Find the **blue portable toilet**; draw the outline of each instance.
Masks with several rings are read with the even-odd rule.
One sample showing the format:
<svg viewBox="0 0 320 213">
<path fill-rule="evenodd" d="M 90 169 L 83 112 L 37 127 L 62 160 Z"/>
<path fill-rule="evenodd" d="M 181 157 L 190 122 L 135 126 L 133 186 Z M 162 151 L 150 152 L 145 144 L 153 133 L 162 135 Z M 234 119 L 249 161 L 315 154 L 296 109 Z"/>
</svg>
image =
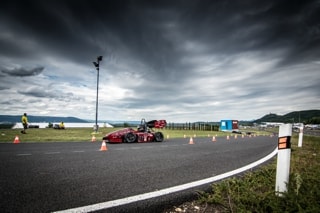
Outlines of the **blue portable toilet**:
<svg viewBox="0 0 320 213">
<path fill-rule="evenodd" d="M 221 120 L 220 125 L 220 131 L 237 131 L 238 129 L 238 121 L 236 120 Z"/>
</svg>

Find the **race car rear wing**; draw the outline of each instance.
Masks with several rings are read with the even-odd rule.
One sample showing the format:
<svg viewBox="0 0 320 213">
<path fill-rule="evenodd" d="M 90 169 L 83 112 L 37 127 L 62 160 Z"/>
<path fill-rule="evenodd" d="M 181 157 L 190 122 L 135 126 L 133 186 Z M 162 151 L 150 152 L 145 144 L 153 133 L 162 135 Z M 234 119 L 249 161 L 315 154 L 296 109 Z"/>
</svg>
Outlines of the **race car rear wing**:
<svg viewBox="0 0 320 213">
<path fill-rule="evenodd" d="M 148 121 L 147 124 L 148 127 L 151 128 L 163 128 L 165 127 L 167 123 L 166 120 L 151 120 L 153 121 Z"/>
</svg>

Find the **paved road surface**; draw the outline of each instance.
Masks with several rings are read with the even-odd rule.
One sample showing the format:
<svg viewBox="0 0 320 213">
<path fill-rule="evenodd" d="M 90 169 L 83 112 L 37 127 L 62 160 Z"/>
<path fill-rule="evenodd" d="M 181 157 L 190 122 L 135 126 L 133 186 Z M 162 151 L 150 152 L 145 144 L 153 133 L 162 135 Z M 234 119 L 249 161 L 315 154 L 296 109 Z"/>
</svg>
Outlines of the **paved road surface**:
<svg viewBox="0 0 320 213">
<path fill-rule="evenodd" d="M 0 166 L 1 178 L 0 185 L 1 189 L 0 208 L 2 212 L 49 212 L 68 209 L 103 202 L 114 200 L 183 184 L 224 173 L 238 168 L 262 158 L 273 151 L 277 144 L 277 137 L 258 136 L 234 139 L 217 138 L 217 142 L 212 142 L 210 138 L 194 138 L 194 145 L 189 144 L 189 139 L 171 139 L 162 143 L 126 144 L 107 144 L 108 150 L 104 152 L 99 151 L 101 143 L 88 143 L 82 142 L 56 143 L 0 144 Z M 182 197 L 189 197 L 196 189 L 178 193 L 156 200 L 130 204 L 129 206 L 110 209 L 106 212 L 144 212 L 157 211 L 161 212 L 161 208 L 167 205 L 173 205 L 175 201 Z"/>
</svg>

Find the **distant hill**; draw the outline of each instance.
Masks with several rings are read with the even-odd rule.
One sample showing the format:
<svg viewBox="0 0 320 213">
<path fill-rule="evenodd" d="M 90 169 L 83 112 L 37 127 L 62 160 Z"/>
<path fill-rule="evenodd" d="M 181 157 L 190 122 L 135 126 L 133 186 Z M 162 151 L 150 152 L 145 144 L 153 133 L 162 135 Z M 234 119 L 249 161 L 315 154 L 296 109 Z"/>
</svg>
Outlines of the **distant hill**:
<svg viewBox="0 0 320 213">
<path fill-rule="evenodd" d="M 240 121 L 241 125 L 247 124 L 267 122 L 297 123 L 314 124 L 320 124 L 320 110 L 306 110 L 302 111 L 296 111 L 283 115 L 279 115 L 271 113 L 264 116 L 256 120 L 250 121 Z M 74 117 L 66 117 L 44 116 L 36 116 L 28 115 L 28 119 L 30 123 L 34 122 L 35 123 L 39 123 L 43 122 L 50 123 L 48 122 L 55 123 L 61 122 L 70 123 L 90 123 L 95 122 L 90 120 L 85 120 Z M 21 122 L 21 115 L 0 115 L 0 123 L 14 123 Z M 125 124 L 131 126 L 135 126 L 141 123 L 138 121 L 103 121 L 99 120 L 99 122 L 107 122 L 116 126 Z M 216 124 L 214 121 L 210 123 Z M 219 124 L 219 122 L 216 123 Z"/>
<path fill-rule="evenodd" d="M 49 123 L 49 122 L 54 123 L 60 122 L 71 123 L 88 123 L 88 121 L 84 120 L 74 117 L 62 117 L 44 116 L 36 116 L 28 115 L 28 120 L 31 124 L 32 122 L 36 123 L 40 123 L 44 122 Z M 21 122 L 21 115 L 0 115 L 0 122 L 5 123 L 14 123 Z"/>
<path fill-rule="evenodd" d="M 266 115 L 261 118 L 254 121 L 253 120 L 254 123 L 271 122 L 275 122 L 292 123 L 296 123 L 315 124 L 319 124 L 320 122 L 320 110 L 305 110 L 303 111 L 297 111 L 291 112 L 287 114 L 283 115 L 279 115 L 270 113 L 271 114 Z"/>
</svg>

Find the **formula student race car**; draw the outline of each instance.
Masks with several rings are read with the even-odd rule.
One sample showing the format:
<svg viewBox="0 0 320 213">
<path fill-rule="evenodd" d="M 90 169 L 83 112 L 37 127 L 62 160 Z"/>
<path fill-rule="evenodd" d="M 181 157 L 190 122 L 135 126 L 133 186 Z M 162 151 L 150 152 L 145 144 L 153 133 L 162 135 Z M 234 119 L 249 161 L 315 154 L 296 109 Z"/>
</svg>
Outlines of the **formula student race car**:
<svg viewBox="0 0 320 213">
<path fill-rule="evenodd" d="M 140 142 L 138 143 L 145 142 L 161 142 L 165 139 L 162 132 L 155 132 L 151 129 L 154 128 L 162 128 L 166 126 L 166 120 L 152 120 L 148 122 L 145 121 L 145 119 L 142 119 L 140 124 L 136 131 L 132 128 L 126 128 L 109 133 L 103 137 L 103 140 L 110 143 L 129 143 Z"/>
</svg>

